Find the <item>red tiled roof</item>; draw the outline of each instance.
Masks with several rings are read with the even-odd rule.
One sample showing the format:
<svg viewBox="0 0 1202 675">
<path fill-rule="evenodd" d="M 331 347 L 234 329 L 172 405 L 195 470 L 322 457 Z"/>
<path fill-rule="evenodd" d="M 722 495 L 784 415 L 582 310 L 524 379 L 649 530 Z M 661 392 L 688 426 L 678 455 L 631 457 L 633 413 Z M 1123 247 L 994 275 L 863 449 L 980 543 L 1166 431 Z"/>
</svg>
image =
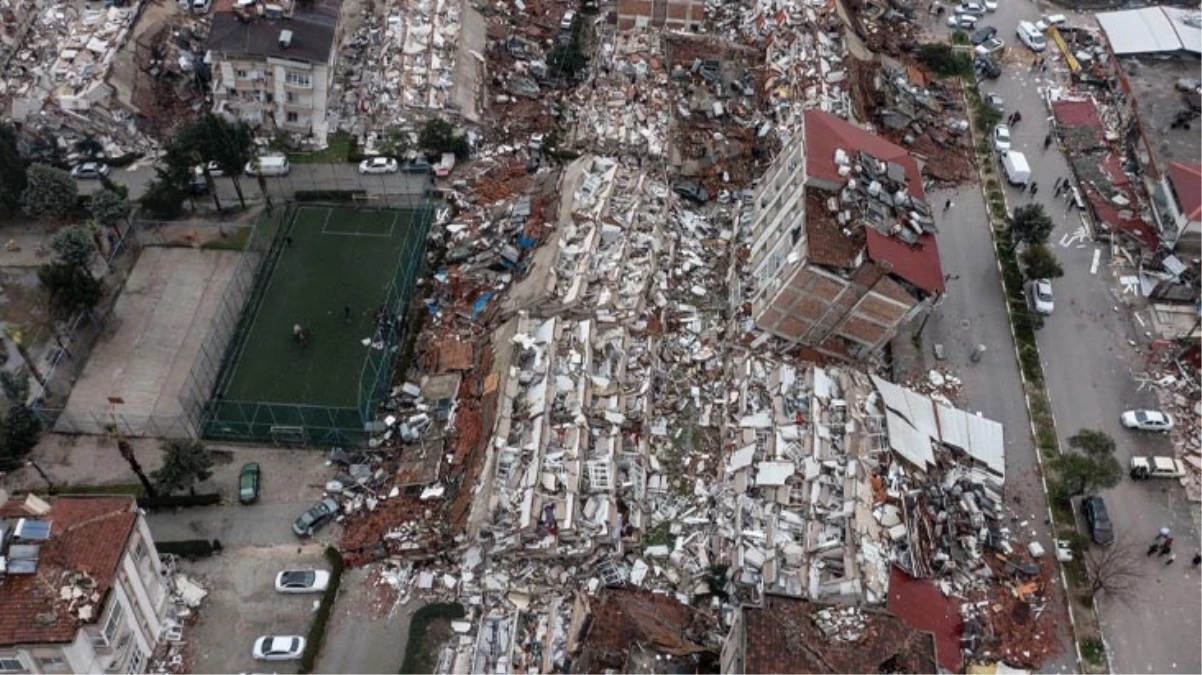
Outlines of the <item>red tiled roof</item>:
<svg viewBox="0 0 1202 675">
<path fill-rule="evenodd" d="M 1067 127 L 1085 127 L 1095 130 L 1100 134 L 1104 133 L 1104 126 L 1095 103 L 1092 99 L 1078 100 L 1065 100 L 1061 99 L 1052 103 L 1053 114 L 1058 122 Z"/>
<path fill-rule="evenodd" d="M 109 589 L 137 518 L 134 499 L 130 498 L 96 497 L 64 497 L 51 500 L 51 511 L 44 517 L 33 517 L 23 509 L 21 501 L 12 500 L 0 506 L 0 518 L 48 520 L 52 523 L 50 537 L 41 547 L 37 573 L 28 575 L 7 575 L 0 584 L 0 646 L 36 643 L 72 642 L 81 623 L 59 599 L 59 590 L 64 584 L 65 575 L 72 572 L 84 572 L 93 578 L 102 603 Z M 91 622 L 97 622 L 102 604 L 97 607 Z"/>
<path fill-rule="evenodd" d="M 1189 221 L 1197 221 L 1202 220 L 1202 164 L 1188 164 L 1174 161 L 1167 164 L 1167 175 L 1180 202 L 1180 206 Z"/>
<path fill-rule="evenodd" d="M 962 621 L 956 605 L 939 591 L 929 580 L 915 579 L 894 566 L 889 583 L 888 610 L 899 617 L 908 627 L 933 633 L 937 644 L 936 652 L 940 666 L 948 672 L 957 673 L 962 672 L 962 657 L 960 647 L 960 638 L 962 630 Z"/>
<path fill-rule="evenodd" d="M 945 284 L 936 237 L 930 233 L 919 234 L 917 243 L 912 246 L 895 237 L 884 235 L 871 228 L 866 227 L 868 256 L 874 261 L 886 262 L 892 265 L 891 273 L 907 281 L 928 293 L 942 293 L 945 289 Z"/>
<path fill-rule="evenodd" d="M 896 163 L 904 169 L 907 179 L 907 191 L 914 197 L 925 199 L 919 167 L 916 162 L 905 149 L 830 113 L 811 109 L 804 112 L 806 151 L 806 166 L 808 174 L 822 180 L 842 183 L 847 179 L 839 176 L 835 158 L 835 151 L 840 148 L 854 158 L 855 151 L 862 151 L 881 161 Z"/>
<path fill-rule="evenodd" d="M 1124 211 L 1132 215 L 1124 216 L 1120 209 L 1087 184 L 1084 191 L 1086 199 L 1093 208 L 1098 219 L 1110 227 L 1125 232 L 1134 237 L 1152 250 L 1160 246 L 1160 239 L 1154 228 L 1136 213 L 1130 210 Z"/>
<path fill-rule="evenodd" d="M 852 641 L 838 641 L 827 638 L 816 624 L 812 615 L 823 610 L 840 610 L 837 606 L 818 605 L 804 600 L 765 594 L 762 607 L 745 606 L 742 610 L 745 623 L 744 673 L 876 673 L 888 668 L 888 672 L 935 673 L 936 642 L 929 633 L 907 627 L 896 615 L 873 608 L 861 608 L 864 624 L 860 639 Z"/>
</svg>

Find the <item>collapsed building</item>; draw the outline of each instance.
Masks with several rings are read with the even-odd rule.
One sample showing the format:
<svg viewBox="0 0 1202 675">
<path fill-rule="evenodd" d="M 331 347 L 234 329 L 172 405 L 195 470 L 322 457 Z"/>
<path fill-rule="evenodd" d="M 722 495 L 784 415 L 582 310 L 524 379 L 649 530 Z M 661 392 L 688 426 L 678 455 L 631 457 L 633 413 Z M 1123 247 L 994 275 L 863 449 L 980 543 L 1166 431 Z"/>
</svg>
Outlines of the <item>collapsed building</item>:
<svg viewBox="0 0 1202 675">
<path fill-rule="evenodd" d="M 809 110 L 804 113 L 803 129 L 776 159 L 755 195 L 748 252 L 753 279 L 749 292 L 751 317 L 760 331 L 783 340 L 790 348 L 804 348 L 823 356 L 848 359 L 870 358 L 889 342 L 902 324 L 929 309 L 945 291 L 932 208 L 926 203 L 919 166 L 905 150 L 826 112 Z"/>
</svg>

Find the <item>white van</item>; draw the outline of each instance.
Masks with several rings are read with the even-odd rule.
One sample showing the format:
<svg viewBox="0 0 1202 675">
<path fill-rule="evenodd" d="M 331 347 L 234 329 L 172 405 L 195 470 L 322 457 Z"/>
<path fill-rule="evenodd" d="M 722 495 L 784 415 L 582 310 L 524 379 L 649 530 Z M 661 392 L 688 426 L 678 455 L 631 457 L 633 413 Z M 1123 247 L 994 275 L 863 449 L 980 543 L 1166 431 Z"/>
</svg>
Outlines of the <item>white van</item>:
<svg viewBox="0 0 1202 675">
<path fill-rule="evenodd" d="M 1046 41 L 1042 32 L 1032 23 L 1028 21 L 1021 21 L 1016 28 L 1016 34 L 1019 40 L 1032 50 L 1038 52 L 1043 51 L 1046 46 Z"/>
<path fill-rule="evenodd" d="M 1001 153 L 1001 157 L 1002 165 L 1008 181 L 1011 185 L 1020 186 L 1024 186 L 1029 183 L 1031 176 L 1031 169 L 1023 153 L 1015 151 L 1006 151 Z"/>
<path fill-rule="evenodd" d="M 290 166 L 287 157 L 282 155 L 259 156 L 257 159 L 247 163 L 244 169 L 245 174 L 249 176 L 287 176 L 290 172 Z"/>
</svg>

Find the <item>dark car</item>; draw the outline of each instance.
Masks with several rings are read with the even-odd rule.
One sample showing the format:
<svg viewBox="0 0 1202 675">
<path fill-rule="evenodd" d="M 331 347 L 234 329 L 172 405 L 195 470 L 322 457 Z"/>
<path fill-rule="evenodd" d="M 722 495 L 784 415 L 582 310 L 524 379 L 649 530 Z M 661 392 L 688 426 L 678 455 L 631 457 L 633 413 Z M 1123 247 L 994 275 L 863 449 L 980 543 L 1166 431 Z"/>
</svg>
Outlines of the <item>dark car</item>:
<svg viewBox="0 0 1202 675">
<path fill-rule="evenodd" d="M 973 45 L 979 45 L 996 36 L 997 32 L 997 28 L 990 26 L 983 26 L 972 33 L 971 40 Z"/>
<path fill-rule="evenodd" d="M 419 157 L 408 161 L 401 165 L 401 172 L 413 174 L 427 174 L 432 173 L 432 167 L 428 161 L 424 158 Z"/>
<path fill-rule="evenodd" d="M 1103 498 L 1096 496 L 1089 496 L 1082 500 L 1082 510 L 1090 531 L 1090 535 L 1093 542 L 1103 546 L 1112 544 L 1115 539 L 1112 523 L 1110 519 Z"/>
<path fill-rule="evenodd" d="M 677 194 L 684 198 L 699 204 L 704 204 L 709 200 L 709 196 L 706 190 L 696 183 L 691 181 L 683 180 L 675 180 L 671 186 L 673 191 Z"/>
<path fill-rule="evenodd" d="M 239 479 L 239 499 L 242 504 L 250 504 L 258 500 L 260 488 L 260 477 L 261 473 L 260 464 L 251 462 L 243 465 L 240 472 Z"/>
<path fill-rule="evenodd" d="M 298 536 L 305 537 L 310 536 L 338 514 L 339 510 L 338 503 L 332 499 L 326 498 L 317 503 L 298 518 L 293 525 L 293 531 Z"/>
<path fill-rule="evenodd" d="M 975 60 L 974 64 L 977 75 L 982 79 L 995 79 L 1001 76 L 1002 70 L 999 64 L 993 59 L 987 56 L 978 56 Z"/>
</svg>

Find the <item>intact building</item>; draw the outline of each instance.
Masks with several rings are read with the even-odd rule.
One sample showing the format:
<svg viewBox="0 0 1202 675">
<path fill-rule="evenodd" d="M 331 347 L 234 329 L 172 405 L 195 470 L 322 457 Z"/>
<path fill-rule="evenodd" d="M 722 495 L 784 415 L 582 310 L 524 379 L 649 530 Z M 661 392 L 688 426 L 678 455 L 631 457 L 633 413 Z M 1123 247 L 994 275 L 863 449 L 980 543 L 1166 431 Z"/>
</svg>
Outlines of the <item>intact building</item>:
<svg viewBox="0 0 1202 675">
<path fill-rule="evenodd" d="M 796 133 L 770 167 L 755 195 L 750 254 L 753 275 L 752 316 L 757 328 L 796 346 L 830 357 L 853 360 L 872 356 L 891 339 L 903 323 L 932 306 L 945 290 L 931 207 L 926 203 L 919 167 L 904 149 L 829 113 L 811 109 L 804 114 L 803 129 Z"/>
<path fill-rule="evenodd" d="M 232 120 L 240 120 L 270 132 L 281 131 L 311 138 L 317 145 L 324 146 L 328 135 L 327 108 L 341 30 L 340 20 L 342 0 L 278 0 L 280 4 L 268 4 L 251 0 L 216 0 L 207 46 L 211 63 L 214 112 Z"/>
<path fill-rule="evenodd" d="M 158 554 L 146 523 L 132 498 L 98 497 L 61 497 L 47 502 L 32 496 L 22 501 L 10 500 L 0 506 L 0 673 L 144 673 L 161 637 L 170 596 L 163 582 Z"/>
<path fill-rule="evenodd" d="M 705 21 L 705 4 L 703 0 L 618 0 L 617 14 L 618 30 L 649 27 L 671 30 L 698 32 Z"/>
</svg>

